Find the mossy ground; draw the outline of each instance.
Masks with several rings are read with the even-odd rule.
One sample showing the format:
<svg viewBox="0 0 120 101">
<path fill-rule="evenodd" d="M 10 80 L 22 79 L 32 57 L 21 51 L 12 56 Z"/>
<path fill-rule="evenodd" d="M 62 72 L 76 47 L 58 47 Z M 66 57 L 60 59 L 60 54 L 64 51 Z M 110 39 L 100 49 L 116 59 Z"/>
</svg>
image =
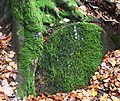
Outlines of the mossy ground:
<svg viewBox="0 0 120 101">
<path fill-rule="evenodd" d="M 101 28 L 94 24 L 91 24 L 83 22 L 83 23 L 72 24 L 64 27 L 60 29 L 53 34 L 51 36 L 48 40 L 44 45 L 43 50 L 44 48 L 42 55 L 43 53 L 41 60 L 39 61 L 39 65 L 38 70 L 40 71 L 41 81 L 42 82 L 44 82 L 44 84 L 40 84 L 40 88 L 39 92 L 55 93 L 60 91 L 65 92 L 71 91 L 71 90 L 80 88 L 84 86 L 87 86 L 90 78 L 97 68 L 97 67 L 100 63 L 103 55 L 107 50 L 109 48 L 107 40 L 107 35 Z M 104 38 L 102 37 L 100 36 L 104 36 Z"/>
</svg>

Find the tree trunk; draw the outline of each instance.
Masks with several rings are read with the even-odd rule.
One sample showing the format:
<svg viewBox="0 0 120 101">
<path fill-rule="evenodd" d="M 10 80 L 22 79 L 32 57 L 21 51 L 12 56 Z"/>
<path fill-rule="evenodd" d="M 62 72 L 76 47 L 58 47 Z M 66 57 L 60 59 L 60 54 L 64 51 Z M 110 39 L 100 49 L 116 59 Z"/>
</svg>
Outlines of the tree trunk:
<svg viewBox="0 0 120 101">
<path fill-rule="evenodd" d="M 6 24 L 11 23 L 12 18 L 11 17 L 11 10 L 9 10 L 10 8 L 10 2 L 7 0 L 1 0 L 0 7 L 0 26 L 4 27 Z"/>
<path fill-rule="evenodd" d="M 44 25 L 43 27 L 41 16 L 39 12 L 39 7 L 38 9 L 35 5 L 35 0 L 12 0 L 11 5 L 12 10 L 13 24 L 13 37 L 16 50 L 18 57 L 18 67 L 19 65 L 18 79 L 17 79 L 19 84 L 18 89 L 19 96 L 21 97 L 29 95 L 35 95 L 35 89 L 34 82 L 37 59 L 38 56 L 40 56 L 42 48 L 42 34 L 41 34 L 44 30 Z M 36 36 L 39 32 L 39 36 L 37 38 Z"/>
</svg>

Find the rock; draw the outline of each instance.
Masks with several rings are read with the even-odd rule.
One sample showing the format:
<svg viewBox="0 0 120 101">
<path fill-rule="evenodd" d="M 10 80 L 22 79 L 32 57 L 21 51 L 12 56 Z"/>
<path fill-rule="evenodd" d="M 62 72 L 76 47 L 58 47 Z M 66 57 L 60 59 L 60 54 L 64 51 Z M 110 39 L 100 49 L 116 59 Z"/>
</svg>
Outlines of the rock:
<svg viewBox="0 0 120 101">
<path fill-rule="evenodd" d="M 36 92 L 41 92 L 54 93 L 62 91 L 62 92 L 66 92 L 70 91 L 74 89 L 78 89 L 88 85 L 89 81 L 89 80 L 93 74 L 96 70 L 101 61 L 102 57 L 107 51 L 108 50 L 114 49 L 114 46 L 111 40 L 102 28 L 94 24 L 90 24 L 85 22 L 80 22 L 82 23 L 77 23 L 68 25 L 62 28 L 61 28 L 51 35 L 47 41 L 44 45 L 43 49 L 44 49 L 42 54 L 41 60 L 39 60 L 39 65 L 37 69 L 37 71 L 40 77 L 40 81 L 35 81 L 39 84 L 35 85 L 40 89 Z M 43 83 L 38 83 L 41 82 Z"/>
<path fill-rule="evenodd" d="M 118 34 L 119 35 L 114 35 L 113 37 L 113 41 L 115 45 L 116 50 L 117 49 L 120 48 L 120 35 Z"/>
</svg>

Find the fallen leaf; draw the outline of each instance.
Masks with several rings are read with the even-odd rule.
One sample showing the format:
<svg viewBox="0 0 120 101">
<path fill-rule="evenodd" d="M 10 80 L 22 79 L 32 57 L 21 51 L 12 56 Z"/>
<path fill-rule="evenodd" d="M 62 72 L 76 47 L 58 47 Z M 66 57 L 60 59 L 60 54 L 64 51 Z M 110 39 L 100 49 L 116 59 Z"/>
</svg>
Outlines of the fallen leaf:
<svg viewBox="0 0 120 101">
<path fill-rule="evenodd" d="M 18 68 L 17 64 L 14 64 L 13 67 L 14 70 L 17 70 Z"/>
<path fill-rule="evenodd" d="M 115 96 L 111 96 L 112 101 L 120 101 L 120 99 L 119 98 Z"/>
<path fill-rule="evenodd" d="M 110 79 L 109 78 L 102 80 L 106 83 L 107 81 L 108 83 Z"/>
<path fill-rule="evenodd" d="M 4 92 L 0 90 L 0 101 L 4 101 L 2 100 L 7 98 L 7 96 Z"/>
<path fill-rule="evenodd" d="M 6 62 L 8 63 L 12 61 L 12 59 L 10 58 L 6 58 Z"/>
<path fill-rule="evenodd" d="M 100 101 L 107 101 L 108 97 L 108 94 L 104 94 L 104 95 L 100 97 Z"/>
<path fill-rule="evenodd" d="M 47 17 L 50 17 L 50 14 L 46 14 Z"/>
<path fill-rule="evenodd" d="M 15 81 L 17 77 L 18 76 L 14 73 L 9 76 L 14 79 Z"/>
<path fill-rule="evenodd" d="M 12 86 L 16 86 L 18 83 L 12 81 L 9 85 Z"/>
<path fill-rule="evenodd" d="M 120 81 L 115 80 L 115 85 L 118 87 L 120 87 Z"/>
<path fill-rule="evenodd" d="M 44 36 L 43 39 L 44 42 L 46 42 L 48 38 L 49 37 Z"/>
<path fill-rule="evenodd" d="M 9 72 L 7 73 L 5 73 L 4 76 L 8 79 L 9 78 L 11 73 Z"/>
<path fill-rule="evenodd" d="M 9 57 L 12 58 L 13 58 L 16 53 L 14 51 L 10 51 L 9 53 Z"/>
<path fill-rule="evenodd" d="M 111 63 L 112 66 L 114 67 L 116 64 L 115 58 L 110 58 L 112 59 L 108 62 Z"/>
<path fill-rule="evenodd" d="M 13 61 L 9 62 L 10 67 L 11 66 L 14 66 L 16 64 L 14 63 L 16 62 Z"/>
<path fill-rule="evenodd" d="M 6 69 L 11 71 L 12 69 L 12 67 L 10 65 L 6 67 Z"/>
<path fill-rule="evenodd" d="M 12 96 L 13 94 L 13 92 L 12 87 L 11 87 L 7 85 L 8 86 L 3 86 L 3 89 L 4 93 L 8 95 L 8 96 Z"/>
<path fill-rule="evenodd" d="M 3 35 L 1 31 L 0 33 L 0 37 Z"/>
<path fill-rule="evenodd" d="M 2 82 L 2 86 L 8 86 L 9 85 L 7 79 L 4 79 Z"/>
<path fill-rule="evenodd" d="M 105 79 L 108 78 L 109 74 L 105 73 L 103 76 Z"/>
<path fill-rule="evenodd" d="M 65 23 L 63 21 L 59 21 L 60 24 Z"/>
</svg>

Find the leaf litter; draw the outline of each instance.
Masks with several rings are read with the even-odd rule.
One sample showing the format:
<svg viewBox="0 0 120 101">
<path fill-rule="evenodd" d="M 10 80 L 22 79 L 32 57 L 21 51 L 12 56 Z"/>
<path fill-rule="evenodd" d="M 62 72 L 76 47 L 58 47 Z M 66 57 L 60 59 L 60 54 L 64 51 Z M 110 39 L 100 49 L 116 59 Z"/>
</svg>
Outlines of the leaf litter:
<svg viewBox="0 0 120 101">
<path fill-rule="evenodd" d="M 27 97 L 25 97 L 21 100 L 18 98 L 16 98 L 17 87 L 18 83 L 15 81 L 17 77 L 18 68 L 17 65 L 13 59 L 16 53 L 14 51 L 10 51 L 7 49 L 11 46 L 9 43 L 11 39 L 11 36 L 9 35 L 7 36 L 1 33 L 0 36 L 0 101 L 41 101 L 120 101 L 120 49 L 110 52 L 109 50 L 107 53 L 104 57 L 101 64 L 98 67 L 98 68 L 90 80 L 90 85 L 83 88 L 84 89 L 76 90 L 76 91 L 74 90 L 68 93 L 65 93 L 59 92 L 53 95 L 45 94 L 40 94 L 40 96 L 36 97 L 35 97 L 31 95 Z"/>
<path fill-rule="evenodd" d="M 92 77 L 91 77 L 90 81 L 89 86 L 84 87 L 83 89 L 77 90 L 75 91 L 74 89 L 72 92 L 66 93 L 59 92 L 53 95 L 45 94 L 44 93 L 37 97 L 35 97 L 31 95 L 27 97 L 23 98 L 23 101 L 120 101 L 120 48 L 119 50 L 111 51 L 113 52 L 108 51 L 106 55 L 103 58 L 101 63 L 98 67 L 96 71 Z"/>
<path fill-rule="evenodd" d="M 40 94 L 40 96 L 36 97 L 30 95 L 27 97 L 25 97 L 21 100 L 18 98 L 20 97 L 16 97 L 17 89 L 16 91 L 18 83 L 16 81 L 18 69 L 17 65 L 14 60 L 13 62 L 14 57 L 16 54 L 15 52 L 8 49 L 11 45 L 9 43 L 11 39 L 11 35 L 10 34 L 7 36 L 3 34 L 0 34 L 0 101 L 115 101 L 120 101 L 120 49 L 110 52 L 109 50 L 107 53 L 104 57 L 101 64 L 98 67 L 98 68 L 90 80 L 90 85 L 85 87 L 82 89 L 78 90 L 74 90 L 68 93 L 64 93 L 60 92 L 57 93 L 52 95 L 46 94 Z"/>
<path fill-rule="evenodd" d="M 11 45 L 9 44 L 11 40 L 11 34 L 13 33 L 9 33 L 9 35 L 3 34 L 5 33 L 0 32 L 0 101 L 13 101 L 13 98 L 17 97 L 16 96 L 16 94 L 17 90 L 16 90 L 18 83 L 15 81 L 17 76 L 17 63 L 16 65 L 15 61 L 13 61 L 14 58 L 16 53 L 13 51 L 12 50 L 10 51 L 11 48 L 10 47 Z"/>
</svg>

